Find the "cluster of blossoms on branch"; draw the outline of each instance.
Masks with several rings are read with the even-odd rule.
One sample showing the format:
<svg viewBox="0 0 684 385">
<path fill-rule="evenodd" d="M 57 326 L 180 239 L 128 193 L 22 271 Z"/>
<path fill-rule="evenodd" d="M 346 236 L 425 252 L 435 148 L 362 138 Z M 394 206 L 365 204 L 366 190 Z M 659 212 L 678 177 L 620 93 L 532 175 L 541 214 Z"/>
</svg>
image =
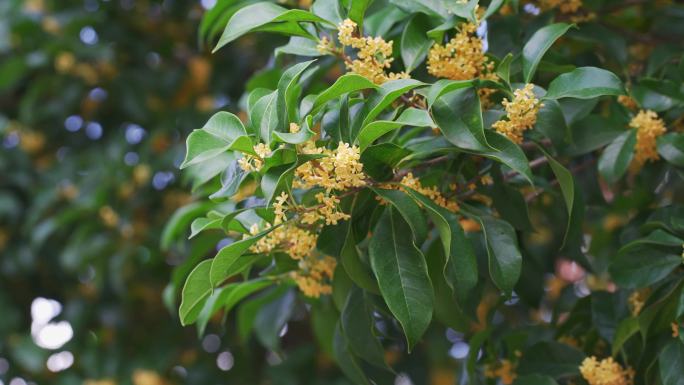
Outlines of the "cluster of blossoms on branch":
<svg viewBox="0 0 684 385">
<path fill-rule="evenodd" d="M 580 371 L 584 379 L 591 385 L 632 385 L 634 382 L 635 371 L 630 368 L 625 369 L 611 357 L 599 361 L 597 358 L 592 356 L 585 359 L 580 367 Z"/>
<path fill-rule="evenodd" d="M 357 36 L 359 33 L 356 23 L 349 19 L 345 19 L 338 27 L 338 40 L 342 47 L 338 48 L 335 44 L 326 37 L 322 38 L 318 46 L 318 50 L 322 53 L 328 54 L 329 53 L 341 55 L 345 61 L 345 66 L 348 71 L 363 76 L 377 84 L 382 84 L 390 80 L 405 78 L 411 77 L 405 72 L 395 73 L 387 71 L 390 67 L 394 59 L 392 56 L 393 50 L 393 41 L 386 42 L 382 37 L 373 37 Z M 355 59 L 348 57 L 345 53 L 345 48 L 349 48 L 357 50 Z"/>
<path fill-rule="evenodd" d="M 531 129 L 536 123 L 539 110 L 543 105 L 539 99 L 537 99 L 534 93 L 534 85 L 528 84 L 521 89 L 514 91 L 514 100 L 503 99 L 502 103 L 506 111 L 506 116 L 507 120 L 500 120 L 493 124 L 493 128 L 498 132 L 504 135 L 514 142 L 518 144 L 522 143 L 524 131 Z"/>
<path fill-rule="evenodd" d="M 646 110 L 642 110 L 630 121 L 629 126 L 637 130 L 636 135 L 636 141 L 634 158 L 631 167 L 635 170 L 639 170 L 647 162 L 652 162 L 660 159 L 657 149 L 657 138 L 662 135 L 667 131 L 665 124 L 654 111 Z"/>
<path fill-rule="evenodd" d="M 295 171 L 294 189 L 319 190 L 315 195 L 317 204 L 309 206 L 297 203 L 292 195 L 283 192 L 274 199 L 273 208 L 274 218 L 272 222 L 265 221 L 262 225 L 256 223 L 251 226 L 249 236 L 255 236 L 267 230 L 271 230 L 250 247 L 251 252 L 259 254 L 267 254 L 277 251 L 284 252 L 299 263 L 299 270 L 292 273 L 291 277 L 306 296 L 317 297 L 323 294 L 330 294 L 332 289 L 330 285 L 336 264 L 336 259 L 316 252 L 318 233 L 323 224 L 330 225 L 350 218 L 349 214 L 342 212 L 339 207 L 340 201 L 338 194 L 353 188 L 358 188 L 366 185 L 365 177 L 358 147 L 342 142 L 333 150 L 317 145 L 315 138 L 295 147 L 300 155 L 320 155 L 320 158 L 313 159 L 299 166 Z M 253 147 L 256 156 L 246 155 L 238 162 L 245 171 L 258 171 L 264 163 L 264 159 L 273 154 L 267 144 L 259 143 Z M 290 133 L 299 133 L 299 126 L 293 122 L 290 126 Z"/>
</svg>

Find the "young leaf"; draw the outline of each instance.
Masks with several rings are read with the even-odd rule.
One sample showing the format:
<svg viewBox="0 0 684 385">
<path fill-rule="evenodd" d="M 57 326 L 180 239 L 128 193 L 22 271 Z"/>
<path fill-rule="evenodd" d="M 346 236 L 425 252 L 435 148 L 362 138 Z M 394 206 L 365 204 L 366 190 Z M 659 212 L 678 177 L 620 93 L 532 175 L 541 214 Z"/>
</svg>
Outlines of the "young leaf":
<svg viewBox="0 0 684 385">
<path fill-rule="evenodd" d="M 401 115 L 394 121 L 382 120 L 375 121 L 363 127 L 359 133 L 357 138 L 361 153 L 377 139 L 389 132 L 405 126 L 426 127 L 431 127 L 435 125 L 427 111 L 411 107 L 403 111 Z"/>
<path fill-rule="evenodd" d="M 580 67 L 571 72 L 560 75 L 550 83 L 547 94 L 543 98 L 550 99 L 572 98 L 583 99 L 590 99 L 606 95 L 611 95 L 615 96 L 625 94 L 624 88 L 619 78 L 611 72 L 606 70 L 594 67 Z"/>
<path fill-rule="evenodd" d="M 247 136 L 244 126 L 238 117 L 233 114 L 227 112 L 221 111 L 212 116 L 206 124 L 200 130 L 195 130 L 188 136 L 186 146 L 187 150 L 185 158 L 180 167 L 181 169 L 207 160 L 219 155 L 228 150 L 237 150 L 248 153 L 253 154 L 252 143 Z"/>
<path fill-rule="evenodd" d="M 431 321 L 433 309 L 433 292 L 424 256 L 412 241 L 411 230 L 407 222 L 391 207 L 386 209 L 376 227 L 370 242 L 369 247 L 371 265 L 378 280 L 380 290 L 390 310 L 402 326 L 406 336 L 409 352 L 426 330 Z"/>
<path fill-rule="evenodd" d="M 525 45 L 522 52 L 522 58 L 523 74 L 525 83 L 530 83 L 543 56 L 556 40 L 566 33 L 566 31 L 574 25 L 562 23 L 557 23 L 540 28 L 535 32 Z"/>
<path fill-rule="evenodd" d="M 379 88 L 373 82 L 362 76 L 352 73 L 348 73 L 338 78 L 333 85 L 329 87 L 318 95 L 315 99 L 312 108 L 311 114 L 316 115 L 323 106 L 328 102 L 345 94 L 367 89 L 375 89 Z"/>
<path fill-rule="evenodd" d="M 274 31 L 282 34 L 289 35 L 300 36 L 315 39 L 317 39 L 299 24 L 299 22 L 314 22 L 331 24 L 329 22 L 309 12 L 297 9 L 290 10 L 269 2 L 261 2 L 248 5 L 237 11 L 230 19 L 227 24 L 221 37 L 212 52 L 215 52 L 227 44 L 247 33 L 253 31 Z"/>
</svg>

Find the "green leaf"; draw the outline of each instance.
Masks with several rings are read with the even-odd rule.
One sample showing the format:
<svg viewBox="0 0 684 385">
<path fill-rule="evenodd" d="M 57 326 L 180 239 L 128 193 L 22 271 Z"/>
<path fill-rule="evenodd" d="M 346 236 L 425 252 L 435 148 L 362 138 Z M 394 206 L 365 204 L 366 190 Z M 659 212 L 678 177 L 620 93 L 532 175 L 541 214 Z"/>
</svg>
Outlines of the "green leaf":
<svg viewBox="0 0 684 385">
<path fill-rule="evenodd" d="M 311 113 L 312 115 L 316 115 L 323 106 L 328 102 L 345 94 L 367 89 L 376 89 L 379 87 L 363 76 L 352 73 L 348 73 L 338 78 L 334 84 L 319 94 L 317 96 L 314 101 Z"/>
<path fill-rule="evenodd" d="M 377 225 L 369 245 L 370 259 L 372 268 L 378 280 L 380 290 L 390 310 L 402 326 L 407 339 L 408 348 L 409 352 L 427 329 L 431 321 L 433 309 L 433 292 L 424 256 L 412 241 L 411 231 L 407 222 L 390 207 L 385 210 Z"/>
<path fill-rule="evenodd" d="M 678 133 L 671 133 L 661 136 L 657 140 L 657 149 L 659 154 L 669 163 L 678 167 L 684 167 L 684 134 Z"/>
<path fill-rule="evenodd" d="M 571 24 L 557 23 L 540 28 L 535 32 L 525 45 L 522 52 L 522 64 L 525 83 L 530 83 L 535 73 L 540 62 L 544 55 L 557 39 L 564 35 L 573 25 Z"/>
<path fill-rule="evenodd" d="M 494 284 L 508 296 L 510 296 L 514 287 L 519 279 L 522 265 L 522 256 L 518 247 L 518 242 L 515 230 L 509 223 L 490 216 L 484 216 L 477 218 L 482 226 L 487 248 L 489 271 Z"/>
<path fill-rule="evenodd" d="M 352 223 L 348 223 L 346 234 L 340 256 L 342 264 L 350 279 L 358 286 L 368 291 L 375 293 L 379 293 L 379 289 L 370 269 L 361 259 L 355 238 Z"/>
<path fill-rule="evenodd" d="M 162 232 L 160 243 L 162 250 L 168 250 L 174 241 L 180 237 L 182 233 L 186 231 L 189 224 L 196 218 L 204 215 L 204 214 L 214 205 L 208 202 L 194 202 L 177 209 L 167 222 Z"/>
<path fill-rule="evenodd" d="M 463 80 L 457 81 L 441 79 L 428 88 L 426 97 L 428 102 L 429 109 L 431 109 L 433 104 L 443 95 L 457 90 L 474 86 L 474 80 Z"/>
<path fill-rule="evenodd" d="M 187 138 L 187 152 L 184 160 L 180 167 L 181 169 L 204 161 L 212 158 L 228 150 L 237 150 L 248 153 L 253 154 L 252 143 L 248 137 L 244 126 L 238 117 L 233 114 L 227 112 L 221 111 L 212 116 L 206 124 L 201 129 L 193 131 Z"/>
<path fill-rule="evenodd" d="M 309 128 L 312 126 L 312 119 L 311 115 L 307 116 L 303 125 L 297 133 L 293 133 L 273 132 L 274 138 L 281 142 L 285 143 L 294 144 L 300 144 L 306 142 L 316 134 Z"/>
<path fill-rule="evenodd" d="M 637 242 L 632 242 L 619 250 L 616 257 L 612 259 L 609 269 L 612 277 L 617 284 L 625 288 L 636 288 L 645 287 L 659 281 L 665 277 L 676 268 L 682 264 L 682 256 L 676 253 L 675 248 L 650 245 Z M 678 251 L 681 253 L 681 246 Z"/>
<path fill-rule="evenodd" d="M 551 377 L 543 375 L 534 374 L 528 375 L 516 378 L 512 385 L 558 385 L 558 383 Z"/>
<path fill-rule="evenodd" d="M 408 22 L 401 35 L 401 55 L 404 66 L 407 73 L 411 72 L 421 64 L 425 59 L 429 50 L 432 45 L 433 41 L 427 37 L 426 33 L 430 28 L 429 21 L 423 14 L 415 14 Z"/>
<path fill-rule="evenodd" d="M 253 31 L 272 31 L 287 35 L 301 36 L 313 39 L 317 39 L 299 25 L 299 22 L 314 22 L 330 24 L 329 22 L 309 12 L 303 10 L 295 9 L 290 10 L 269 2 L 259 2 L 259 3 L 248 5 L 237 11 L 230 19 L 227 24 L 221 37 L 212 52 L 214 52 L 243 35 Z"/>
<path fill-rule="evenodd" d="M 607 341 L 613 341 L 615 336 L 618 323 L 629 316 L 626 296 L 619 293 L 609 293 L 605 291 L 594 291 L 591 296 L 591 318 L 592 324 L 597 330 L 599 335 Z"/>
<path fill-rule="evenodd" d="M 424 83 L 414 79 L 398 79 L 396 80 L 389 81 L 380 86 L 377 90 L 369 99 L 364 107 L 363 120 L 360 128 L 362 128 L 370 123 L 387 107 L 397 99 L 407 92 L 417 87 L 425 85 Z"/>
<path fill-rule="evenodd" d="M 250 116 L 252 116 L 252 128 L 257 140 L 262 139 L 268 144 L 272 134 L 276 129 L 278 125 L 277 104 L 277 91 L 273 91 L 257 100 L 250 112 Z"/>
<path fill-rule="evenodd" d="M 358 25 L 361 32 L 363 29 L 363 21 L 366 10 L 370 4 L 371 4 L 372 0 L 349 0 L 350 4 L 348 15 L 348 17 Z"/>
<path fill-rule="evenodd" d="M 541 342 L 534 345 L 524 352 L 518 367 L 517 373 L 521 375 L 533 374 L 550 376 L 554 378 L 579 375 L 579 367 L 585 357 L 584 353 L 568 345 L 555 342 Z"/>
<path fill-rule="evenodd" d="M 435 125 L 427 111 L 411 107 L 403 111 L 401 115 L 394 121 L 382 120 L 375 121 L 363 127 L 359 133 L 357 138 L 361 153 L 377 139 L 389 132 L 405 126 L 424 127 L 431 127 Z"/>
<path fill-rule="evenodd" d="M 364 385 L 371 385 L 358 360 L 349 347 L 349 343 L 342 330 L 341 322 L 338 322 L 333 339 L 333 351 L 335 360 L 344 374 L 355 384 Z"/>
<path fill-rule="evenodd" d="M 212 290 L 209 278 L 209 274 L 212 263 L 211 259 L 200 262 L 191 272 L 187 278 L 182 291 L 182 300 L 179 309 L 179 315 L 182 326 L 185 326 L 195 322 Z"/>
<path fill-rule="evenodd" d="M 447 140 L 462 149 L 473 151 L 492 151 L 485 135 L 483 124 L 480 100 L 476 90 L 472 87 L 458 89 L 445 93 L 437 99 L 432 106 L 430 111 L 435 121 Z"/>
<path fill-rule="evenodd" d="M 523 231 L 531 231 L 533 228 L 529 216 L 527 202 L 519 189 L 507 183 L 501 174 L 499 166 L 493 169 L 494 183 L 489 187 L 489 191 L 493 200 L 493 204 L 502 219 L 506 220 L 518 230 Z"/>
<path fill-rule="evenodd" d="M 270 280 L 256 279 L 249 281 L 234 283 L 221 288 L 215 289 L 206 302 L 197 320 L 197 324 L 199 335 L 203 335 L 207 325 L 213 315 L 220 310 L 229 311 L 240 301 L 248 296 L 273 284 Z"/>
<path fill-rule="evenodd" d="M 264 346 L 272 350 L 278 350 L 280 338 L 280 334 L 283 328 L 287 323 L 294 310 L 295 306 L 296 295 L 294 290 L 288 290 L 283 296 L 263 306 L 258 312 L 254 320 L 254 329 L 257 337 Z"/>
<path fill-rule="evenodd" d="M 277 90 L 277 101 L 276 105 L 278 120 L 278 131 L 289 132 L 289 123 L 298 121 L 297 111 L 298 103 L 297 97 L 300 91 L 298 84 L 299 80 L 303 73 L 315 60 L 294 64 L 284 72 L 278 83 Z"/>
<path fill-rule="evenodd" d="M 622 320 L 618 325 L 613 339 L 612 346 L 612 354 L 615 358 L 620 351 L 625 342 L 632 336 L 636 334 L 639 330 L 639 325 L 638 318 L 634 317 L 630 317 Z"/>
<path fill-rule="evenodd" d="M 506 84 L 510 84 L 510 78 L 511 64 L 513 60 L 513 54 L 509 53 L 501 60 L 496 69 L 496 73 Z"/>
<path fill-rule="evenodd" d="M 272 231 L 275 228 L 271 228 L 245 239 L 238 240 L 222 248 L 216 255 L 211 265 L 210 274 L 210 283 L 212 287 L 218 287 L 223 281 L 240 272 L 255 261 L 255 257 L 242 256 L 251 246 L 264 236 Z"/>
<path fill-rule="evenodd" d="M 485 130 L 485 135 L 486 139 L 493 150 L 475 151 L 478 154 L 495 160 L 507 166 L 521 175 L 533 186 L 532 176 L 532 172 L 529 166 L 529 162 L 525 154 L 522 149 L 505 136 L 493 130 Z"/>
<path fill-rule="evenodd" d="M 582 99 L 590 99 L 606 95 L 624 95 L 625 93 L 622 83 L 616 75 L 609 71 L 594 67 L 580 67 L 571 72 L 560 75 L 550 83 L 547 94 L 543 98 L 550 99 L 573 98 Z"/>
<path fill-rule="evenodd" d="M 425 219 L 419 207 L 414 200 L 409 197 L 405 192 L 398 190 L 392 190 L 371 188 L 374 192 L 392 205 L 403 217 L 410 227 L 413 235 L 413 239 L 417 245 L 421 245 L 427 237 L 428 231 Z"/>
<path fill-rule="evenodd" d="M 632 160 L 634 152 L 634 148 L 636 143 L 636 130 L 630 129 L 619 136 L 604 150 L 599 159 L 598 166 L 599 172 L 608 183 L 614 183 L 620 179 L 626 172 Z"/>
<path fill-rule="evenodd" d="M 408 193 L 422 205 L 426 208 L 429 215 L 440 235 L 440 239 L 444 250 L 445 262 L 442 272 L 453 293 L 463 302 L 478 282 L 478 274 L 477 261 L 474 250 L 470 242 L 466 237 L 457 216 L 453 213 L 438 205 L 428 198 L 413 190 L 407 188 Z"/>
<path fill-rule="evenodd" d="M 574 178 L 571 172 L 547 153 L 541 146 L 537 147 L 544 153 L 555 176 L 558 181 L 565 204 L 568 216 L 568 221 L 561 250 L 564 247 L 570 236 L 573 226 L 581 226 L 577 221 L 582 222 L 575 215 L 575 198 L 576 186 Z"/>
<path fill-rule="evenodd" d="M 373 309 L 371 304 L 362 290 L 354 286 L 350 291 L 340 317 L 343 332 L 347 339 L 349 346 L 354 353 L 366 361 L 380 368 L 388 368 L 384 358 L 384 350 L 378 339 L 373 331 L 374 327 Z"/>
<path fill-rule="evenodd" d="M 684 385 L 684 376 L 681 374 L 684 373 L 684 345 L 681 341 L 673 340 L 666 345 L 658 356 L 658 360 L 660 371 L 660 375 L 663 385 Z"/>
</svg>

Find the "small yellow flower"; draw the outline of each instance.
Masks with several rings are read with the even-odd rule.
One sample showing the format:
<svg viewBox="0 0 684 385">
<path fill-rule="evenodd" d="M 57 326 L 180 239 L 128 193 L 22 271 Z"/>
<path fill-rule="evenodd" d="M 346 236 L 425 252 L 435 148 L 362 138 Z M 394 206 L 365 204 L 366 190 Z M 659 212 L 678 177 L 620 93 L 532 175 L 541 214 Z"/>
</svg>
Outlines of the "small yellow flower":
<svg viewBox="0 0 684 385">
<path fill-rule="evenodd" d="M 543 11 L 547 11 L 553 9 L 559 9 L 561 13 L 565 14 L 577 12 L 582 6 L 582 0 L 538 0 L 539 6 Z"/>
<path fill-rule="evenodd" d="M 630 110 L 635 111 L 638 107 L 638 105 L 636 101 L 632 97 L 625 95 L 619 95 L 617 99 L 618 103 L 619 103 Z"/>
<path fill-rule="evenodd" d="M 632 293 L 631 294 L 628 299 L 632 315 L 635 316 L 639 315 L 644 306 L 647 299 L 650 293 L 650 289 L 646 288 L 645 289 L 637 290 Z"/>
<path fill-rule="evenodd" d="M 326 256 L 321 258 L 313 257 L 300 261 L 299 266 L 299 271 L 291 273 L 291 276 L 302 292 L 307 296 L 317 298 L 321 295 L 332 294 L 332 287 L 330 284 L 334 276 L 334 271 L 338 262 L 333 257 Z"/>
<path fill-rule="evenodd" d="M 524 131 L 530 129 L 535 125 L 539 109 L 544 106 L 536 97 L 533 92 L 534 88 L 533 84 L 528 84 L 521 89 L 515 90 L 513 101 L 509 101 L 505 98 L 502 103 L 506 110 L 507 115 L 507 120 L 501 120 L 494 123 L 493 128 L 498 132 L 504 135 L 514 142 L 519 144 L 522 143 Z"/>
<path fill-rule="evenodd" d="M 612 357 L 607 358 L 599 361 L 596 357 L 592 356 L 585 359 L 582 363 L 579 369 L 584 379 L 591 385 L 632 385 L 635 374 L 631 368 L 623 369 L 621 365 L 614 361 Z"/>
<path fill-rule="evenodd" d="M 656 141 L 658 137 L 664 134 L 667 130 L 663 121 L 654 111 L 646 110 L 642 110 L 630 121 L 629 126 L 637 130 L 634 158 L 631 166 L 634 171 L 640 170 L 646 162 L 651 162 L 656 161 L 660 158 L 657 149 Z"/>
</svg>

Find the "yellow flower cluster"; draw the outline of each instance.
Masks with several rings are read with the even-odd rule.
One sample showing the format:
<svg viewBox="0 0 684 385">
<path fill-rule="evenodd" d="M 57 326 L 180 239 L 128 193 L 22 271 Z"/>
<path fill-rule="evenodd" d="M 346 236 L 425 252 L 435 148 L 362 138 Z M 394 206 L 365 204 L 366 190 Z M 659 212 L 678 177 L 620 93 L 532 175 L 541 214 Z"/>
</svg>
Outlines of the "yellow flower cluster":
<svg viewBox="0 0 684 385">
<path fill-rule="evenodd" d="M 257 157 L 247 154 L 238 160 L 238 164 L 242 170 L 247 171 L 245 172 L 258 171 L 263 165 L 263 159 L 271 155 L 271 151 L 268 145 L 263 143 L 259 143 L 252 148 L 257 155 Z"/>
<path fill-rule="evenodd" d="M 635 153 L 632 165 L 633 170 L 638 170 L 648 161 L 655 161 L 659 159 L 657 151 L 656 141 L 658 137 L 664 134 L 667 130 L 663 121 L 654 111 L 648 110 L 642 110 L 630 121 L 629 126 L 637 130 L 636 137 Z"/>
<path fill-rule="evenodd" d="M 591 385 L 632 385 L 633 383 L 635 373 L 631 368 L 623 369 L 620 364 L 614 361 L 612 357 L 607 358 L 599 361 L 596 357 L 592 356 L 583 361 L 579 369 L 584 379 Z"/>
<path fill-rule="evenodd" d="M 536 122 L 538 111 L 544 105 L 536 97 L 533 92 L 534 86 L 531 84 L 527 84 L 521 89 L 514 91 L 514 101 L 509 101 L 505 98 L 502 103 L 506 110 L 508 120 L 501 120 L 494 123 L 493 128 L 498 132 L 504 135 L 514 142 L 519 144 L 522 143 L 524 131 L 532 128 Z"/>
<path fill-rule="evenodd" d="M 300 270 L 291 274 L 293 279 L 303 293 L 307 296 L 317 298 L 321 295 L 332 294 L 332 288 L 330 282 L 332 281 L 337 262 L 333 257 L 326 256 L 321 258 L 314 257 L 301 260 L 299 263 Z"/>
<path fill-rule="evenodd" d="M 345 47 L 351 47 L 357 50 L 357 58 L 353 60 L 345 58 L 345 65 L 348 71 L 352 72 L 365 77 L 377 84 L 381 84 L 389 80 L 404 78 L 409 78 L 408 74 L 404 72 L 398 73 L 386 73 L 386 71 L 394 60 L 392 56 L 392 41 L 387 42 L 380 37 L 356 37 L 357 24 L 349 19 L 345 19 L 338 27 L 338 40 Z M 330 52 L 334 50 L 327 39 L 322 39 L 318 47 L 319 51 L 326 52 Z"/>
<path fill-rule="evenodd" d="M 366 184 L 363 172 L 363 165 L 360 161 L 360 152 L 358 146 L 352 146 L 340 141 L 336 150 L 329 150 L 323 147 L 317 147 L 313 141 L 309 141 L 304 144 L 300 150 L 304 154 L 322 154 L 326 157 L 310 161 L 298 167 L 295 171 L 296 178 L 295 187 L 302 188 L 308 188 L 323 187 L 328 193 L 334 190 L 343 190 L 355 187 L 361 187 Z"/>
<path fill-rule="evenodd" d="M 428 54 L 427 61 L 427 68 L 429 73 L 434 76 L 454 80 L 464 80 L 473 79 L 493 70 L 493 63 L 489 62 L 483 52 L 483 42 L 476 34 L 477 24 L 473 23 L 465 23 L 454 37 L 447 43 L 443 45 L 437 43 L 432 46 Z"/>
<path fill-rule="evenodd" d="M 488 365 L 485 367 L 484 374 L 486 378 L 496 379 L 500 379 L 502 384 L 507 385 L 512 384 L 515 380 L 517 376 L 514 371 L 514 367 L 510 360 L 504 359 L 500 363 L 493 365 Z"/>
</svg>

